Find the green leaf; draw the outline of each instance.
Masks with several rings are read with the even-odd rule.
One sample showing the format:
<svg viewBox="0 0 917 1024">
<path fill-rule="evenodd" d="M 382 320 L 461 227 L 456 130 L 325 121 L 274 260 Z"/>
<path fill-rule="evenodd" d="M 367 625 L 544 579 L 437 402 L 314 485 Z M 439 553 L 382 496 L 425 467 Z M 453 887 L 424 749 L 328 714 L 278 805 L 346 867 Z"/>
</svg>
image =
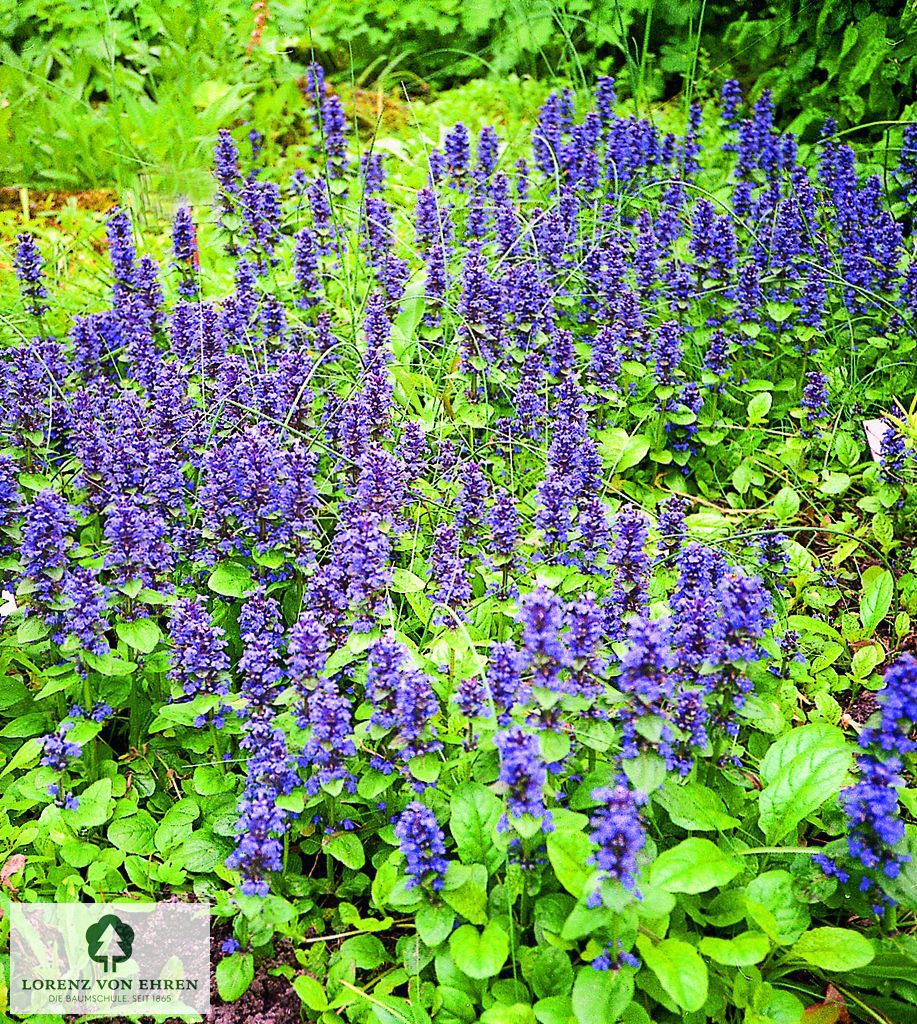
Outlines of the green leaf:
<svg viewBox="0 0 917 1024">
<path fill-rule="evenodd" d="M 638 434 L 631 437 L 621 428 L 612 428 L 602 433 L 600 443 L 600 450 L 604 464 L 611 473 L 620 473 L 639 464 L 649 452 L 651 447 L 651 440 L 643 435 Z"/>
<path fill-rule="evenodd" d="M 894 593 L 894 584 L 892 575 L 888 570 L 882 569 L 877 572 L 864 574 L 864 587 L 860 602 L 860 615 L 865 629 L 872 634 L 889 611 Z"/>
<path fill-rule="evenodd" d="M 214 569 L 208 580 L 208 587 L 214 592 L 223 596 L 239 598 L 252 589 L 253 585 L 253 579 L 251 571 L 235 562 L 222 562 Z"/>
<path fill-rule="evenodd" d="M 194 769 L 193 778 L 193 787 L 195 792 L 202 796 L 211 796 L 232 790 L 233 786 L 232 778 L 220 767 L 213 765 L 200 765 Z"/>
<path fill-rule="evenodd" d="M 87 665 L 104 676 L 111 677 L 130 675 L 137 669 L 137 664 L 129 661 L 123 661 L 110 651 L 100 656 L 88 651 L 82 651 L 80 656 Z"/>
<path fill-rule="evenodd" d="M 628 969 L 613 971 L 597 971 L 592 966 L 579 969 L 577 973 L 572 995 L 572 1005 L 577 1024 L 612 1024 L 620 1019 L 624 1010 L 632 1000 L 634 989 L 633 971 Z"/>
<path fill-rule="evenodd" d="M 328 1006 L 328 1000 L 322 985 L 314 978 L 307 975 L 298 975 L 293 982 L 293 987 L 303 1004 L 315 1011 L 319 1012 L 325 1010 Z"/>
<path fill-rule="evenodd" d="M 222 842 L 210 830 L 199 830 L 188 837 L 173 857 L 180 864 L 189 872 L 205 874 L 211 872 L 228 855 L 229 850 L 224 847 Z"/>
<path fill-rule="evenodd" d="M 789 992 L 772 987 L 769 983 L 764 983 L 755 991 L 754 1002 L 758 1012 L 744 1017 L 744 1024 L 818 1024 L 808 1014 L 804 1014 L 804 1007 L 801 1001 Z"/>
<path fill-rule="evenodd" d="M 839 432 L 836 437 L 834 443 L 835 452 L 841 464 L 847 468 L 852 467 L 859 461 L 862 449 L 860 445 L 851 434 L 844 432 Z"/>
<path fill-rule="evenodd" d="M 533 1009 L 538 1024 L 575 1024 L 575 1018 L 573 1014 L 572 999 L 568 996 L 550 996 L 536 1002 Z"/>
<path fill-rule="evenodd" d="M 387 995 L 374 996 L 371 1011 L 375 1020 L 382 1024 L 430 1024 L 430 1018 L 424 1007 L 418 1002 L 413 1003 L 407 1000 Z"/>
<path fill-rule="evenodd" d="M 509 1003 L 496 1002 L 479 1017 L 481 1024 L 536 1024 L 536 1019 L 532 1007 L 525 1003 Z"/>
<path fill-rule="evenodd" d="M 143 653 L 148 654 L 154 650 L 162 638 L 162 633 L 159 627 L 152 619 L 142 618 L 131 622 L 118 622 L 115 628 L 119 638 L 130 647 Z"/>
<path fill-rule="evenodd" d="M 820 489 L 823 493 L 831 495 L 839 495 L 844 493 L 849 487 L 851 483 L 851 478 L 848 474 L 833 472 L 828 474 L 820 485 Z"/>
<path fill-rule="evenodd" d="M 484 924 L 487 919 L 487 873 L 483 864 L 464 865 L 453 861 L 449 864 L 442 893 L 443 900 L 454 910 L 473 924 Z"/>
<path fill-rule="evenodd" d="M 723 853 L 712 841 L 702 838 L 689 838 L 661 854 L 651 866 L 650 883 L 670 893 L 698 894 L 717 886 L 727 885 L 741 870 L 740 861 Z"/>
<path fill-rule="evenodd" d="M 424 580 L 408 570 L 398 567 L 392 571 L 392 578 L 391 587 L 392 591 L 396 593 L 407 594 L 416 593 L 424 590 L 425 584 Z"/>
<path fill-rule="evenodd" d="M 664 759 L 658 755 L 650 753 L 641 753 L 637 757 L 626 760 L 624 766 L 625 773 L 637 791 L 650 795 L 662 786 L 667 776 Z"/>
<path fill-rule="evenodd" d="M 765 420 L 773 402 L 772 394 L 768 392 L 758 392 L 749 402 L 747 406 L 747 414 L 749 424 L 757 424 Z"/>
<path fill-rule="evenodd" d="M 792 487 L 784 486 L 777 494 L 774 499 L 772 506 L 774 513 L 780 521 L 786 521 L 795 517 L 799 511 L 800 507 L 800 499 L 798 494 Z"/>
<path fill-rule="evenodd" d="M 480 933 L 473 925 L 463 925 L 452 934 L 449 941 L 450 953 L 458 968 L 470 978 L 481 980 L 497 976 L 508 958 L 510 946 L 507 934 L 498 924 L 492 922 Z"/>
<path fill-rule="evenodd" d="M 717 792 L 697 782 L 681 783 L 673 778 L 669 778 L 662 790 L 655 794 L 654 801 L 660 804 L 668 813 L 673 823 L 689 831 L 724 831 L 739 826 L 740 820 L 726 813 L 725 803 Z"/>
<path fill-rule="evenodd" d="M 0 737 L 20 739 L 46 733 L 50 725 L 49 717 L 43 712 L 34 712 L 30 714 L 21 715 L 7 723 L 0 731 Z"/>
<path fill-rule="evenodd" d="M 414 757 L 408 761 L 408 769 L 413 777 L 423 782 L 430 783 L 435 782 L 439 775 L 444 763 L 435 754 L 432 753 Z"/>
<path fill-rule="evenodd" d="M 706 937 L 700 941 L 700 951 L 718 964 L 736 967 L 751 966 L 764 960 L 770 949 L 770 943 L 764 934 L 749 931 L 728 939 Z"/>
<path fill-rule="evenodd" d="M 699 1011 L 706 1001 L 708 988 L 708 972 L 705 963 L 693 946 L 683 941 L 675 939 L 665 939 L 654 945 L 648 937 L 641 935 L 637 937 L 637 946 L 645 964 L 656 976 L 664 990 L 681 1009 L 690 1012 Z"/>
<path fill-rule="evenodd" d="M 851 757 L 840 729 L 826 724 L 815 723 L 797 728 L 777 740 L 769 749 L 760 766 L 761 777 L 767 784 L 759 796 L 759 824 L 770 845 L 779 842 L 806 817 L 839 791 L 850 767 Z"/>
<path fill-rule="evenodd" d="M 26 645 L 34 642 L 40 639 L 50 632 L 50 628 L 39 617 L 31 617 L 22 622 L 16 630 L 16 642 L 20 645 Z"/>
<path fill-rule="evenodd" d="M 108 829 L 108 838 L 113 845 L 127 853 L 148 854 L 152 851 L 154 833 L 156 832 L 156 822 L 146 810 L 141 810 L 131 816 L 117 819 L 111 823 Z"/>
<path fill-rule="evenodd" d="M 254 976 L 254 963 L 252 953 L 234 953 L 221 959 L 216 968 L 216 977 L 217 987 L 220 998 L 227 1002 L 232 1002 L 240 998 L 250 986 Z"/>
<path fill-rule="evenodd" d="M 745 889 L 747 915 L 750 921 L 781 945 L 788 945 L 796 941 L 808 926 L 811 920 L 810 914 L 795 892 L 792 875 L 786 870 L 778 869 L 763 873 L 751 881 Z"/>
<path fill-rule="evenodd" d="M 424 904 L 418 911 L 415 918 L 415 924 L 419 935 L 424 944 L 429 947 L 434 948 L 447 939 L 451 933 L 455 920 L 455 915 L 452 910 L 446 907 Z M 484 904 L 486 912 L 486 891 Z"/>
<path fill-rule="evenodd" d="M 365 865 L 365 855 L 362 844 L 358 837 L 351 832 L 342 832 L 327 839 L 323 845 L 323 849 L 333 857 L 351 869 L 358 870 Z"/>
<path fill-rule="evenodd" d="M 542 998 L 567 994 L 572 988 L 574 977 L 569 955 L 562 950 L 551 946 L 541 946 L 527 952 L 522 961 L 523 976 L 529 984 L 537 997 Z"/>
<path fill-rule="evenodd" d="M 389 959 L 386 949 L 380 940 L 375 935 L 362 935 L 347 939 L 341 944 L 340 953 L 345 958 L 350 960 L 359 968 L 365 970 L 374 970 Z"/>
<path fill-rule="evenodd" d="M 881 661 L 884 655 L 883 649 L 876 643 L 867 643 L 862 647 L 858 648 L 851 659 L 851 670 L 855 680 L 866 680 L 872 672 Z"/>
<path fill-rule="evenodd" d="M 759 776 L 765 784 L 773 783 L 800 756 L 819 747 L 844 748 L 846 744 L 843 732 L 840 728 L 823 723 L 812 723 L 789 730 L 769 747 L 759 766 Z"/>
<path fill-rule="evenodd" d="M 502 812 L 501 800 L 480 783 L 468 782 L 456 787 L 451 800 L 450 829 L 455 840 L 460 859 L 466 864 L 483 864 L 490 874 L 505 860 L 505 851 L 495 844 L 496 827 Z"/>
<path fill-rule="evenodd" d="M 77 807 L 73 810 L 65 810 L 61 813 L 65 821 L 76 829 L 85 829 L 100 826 L 110 817 L 109 805 L 111 801 L 112 791 L 112 782 L 110 778 L 105 778 L 93 783 L 79 794 Z"/>
<path fill-rule="evenodd" d="M 193 823 L 200 814 L 200 808 L 193 798 L 187 797 L 180 800 L 169 809 L 156 830 L 155 841 L 157 850 L 164 851 L 190 837 L 193 827 Z"/>
<path fill-rule="evenodd" d="M 578 900 L 584 897 L 587 884 L 595 873 L 595 868 L 588 865 L 587 861 L 594 853 L 593 846 L 585 832 L 559 831 L 548 834 L 547 841 L 548 858 L 559 882 L 572 895 Z"/>
<path fill-rule="evenodd" d="M 848 929 L 833 927 L 819 927 L 804 933 L 790 950 L 790 956 L 827 971 L 848 971 L 864 967 L 875 958 L 875 950 L 872 942 L 858 932 Z"/>
</svg>

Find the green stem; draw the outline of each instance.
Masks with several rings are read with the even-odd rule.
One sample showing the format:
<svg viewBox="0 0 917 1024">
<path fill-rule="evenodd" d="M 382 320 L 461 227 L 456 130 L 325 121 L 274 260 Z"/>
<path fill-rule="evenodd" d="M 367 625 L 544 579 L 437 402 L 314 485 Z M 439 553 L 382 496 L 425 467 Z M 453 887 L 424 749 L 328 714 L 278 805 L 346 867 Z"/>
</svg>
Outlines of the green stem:
<svg viewBox="0 0 917 1024">
<path fill-rule="evenodd" d="M 97 775 L 97 751 L 96 738 L 93 738 L 89 746 L 88 757 L 88 774 L 90 782 L 96 781 Z M 82 680 L 83 698 L 85 706 L 84 710 L 88 713 L 93 709 L 93 701 L 92 690 L 89 679 L 89 675 L 83 666 L 84 675 Z"/>
</svg>

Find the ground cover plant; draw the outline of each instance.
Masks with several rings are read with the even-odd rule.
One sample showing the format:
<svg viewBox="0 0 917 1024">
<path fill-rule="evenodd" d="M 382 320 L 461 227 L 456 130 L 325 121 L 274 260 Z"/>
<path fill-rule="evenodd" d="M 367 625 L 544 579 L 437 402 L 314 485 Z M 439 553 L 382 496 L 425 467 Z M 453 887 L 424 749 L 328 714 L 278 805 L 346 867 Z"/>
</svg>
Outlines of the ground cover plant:
<svg viewBox="0 0 917 1024">
<path fill-rule="evenodd" d="M 831 123 L 808 152 L 777 128 L 767 92 L 750 105 L 732 81 L 706 119 L 696 104 L 671 132 L 628 113 L 605 77 L 588 97 L 552 93 L 526 146 L 453 124 L 439 144 L 396 161 L 350 131 L 338 97 L 313 65 L 307 79 L 312 135 L 300 167 L 278 181 L 256 128 L 220 132 L 214 147 L 214 226 L 183 206 L 162 260 L 140 251 L 128 211 L 108 215 L 109 296 L 91 309 L 45 272 L 40 242 L 23 232 L 13 256 L 20 297 L 3 354 L 2 569 L 4 576 L 0 791 L 3 900 L 201 899 L 211 902 L 223 937 L 215 978 L 224 1001 L 242 1000 L 273 971 L 276 1020 L 452 1022 L 906 1021 L 914 1008 L 914 767 L 917 661 L 909 651 L 917 594 L 908 528 L 915 502 L 913 319 L 917 303 L 909 204 L 917 187 L 917 140 L 906 132 L 899 162 L 884 178 L 864 172 Z"/>
</svg>

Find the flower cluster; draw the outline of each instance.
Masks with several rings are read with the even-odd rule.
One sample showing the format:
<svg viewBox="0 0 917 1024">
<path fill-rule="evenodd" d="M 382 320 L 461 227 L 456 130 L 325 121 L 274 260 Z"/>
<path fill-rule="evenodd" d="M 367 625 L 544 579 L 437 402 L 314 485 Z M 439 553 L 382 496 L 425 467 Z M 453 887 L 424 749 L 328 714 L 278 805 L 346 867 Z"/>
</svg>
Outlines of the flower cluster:
<svg viewBox="0 0 917 1024">
<path fill-rule="evenodd" d="M 906 834 L 899 806 L 899 790 L 904 786 L 902 757 L 917 751 L 917 658 L 905 653 L 885 673 L 885 686 L 879 697 L 878 725 L 868 727 L 861 732 L 859 742 L 865 752 L 857 760 L 859 776 L 856 784 L 842 792 L 840 800 L 848 821 L 847 850 L 849 866 L 823 854 L 816 855 L 816 861 L 827 874 L 847 883 L 851 872 L 859 874 L 859 891 L 872 894 L 874 900 L 873 911 L 880 916 L 892 901 L 883 891 L 883 879 L 895 879 L 910 857 L 897 848 Z"/>
<path fill-rule="evenodd" d="M 417 800 L 408 804 L 395 823 L 394 832 L 399 841 L 401 853 L 405 856 L 408 889 L 423 885 L 435 891 L 443 889 L 448 864 L 443 834 L 432 811 Z"/>
</svg>

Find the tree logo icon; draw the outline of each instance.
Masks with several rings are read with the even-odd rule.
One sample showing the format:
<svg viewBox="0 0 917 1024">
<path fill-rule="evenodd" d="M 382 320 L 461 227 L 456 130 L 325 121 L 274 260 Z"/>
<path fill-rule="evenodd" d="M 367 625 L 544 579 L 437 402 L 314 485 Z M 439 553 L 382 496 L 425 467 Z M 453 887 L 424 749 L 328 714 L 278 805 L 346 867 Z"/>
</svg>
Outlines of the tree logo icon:
<svg viewBox="0 0 917 1024">
<path fill-rule="evenodd" d="M 94 962 L 103 964 L 104 972 L 114 971 L 117 964 L 127 961 L 131 956 L 134 937 L 134 930 L 116 916 L 108 914 L 87 929 L 86 938 L 89 956 Z"/>
</svg>

